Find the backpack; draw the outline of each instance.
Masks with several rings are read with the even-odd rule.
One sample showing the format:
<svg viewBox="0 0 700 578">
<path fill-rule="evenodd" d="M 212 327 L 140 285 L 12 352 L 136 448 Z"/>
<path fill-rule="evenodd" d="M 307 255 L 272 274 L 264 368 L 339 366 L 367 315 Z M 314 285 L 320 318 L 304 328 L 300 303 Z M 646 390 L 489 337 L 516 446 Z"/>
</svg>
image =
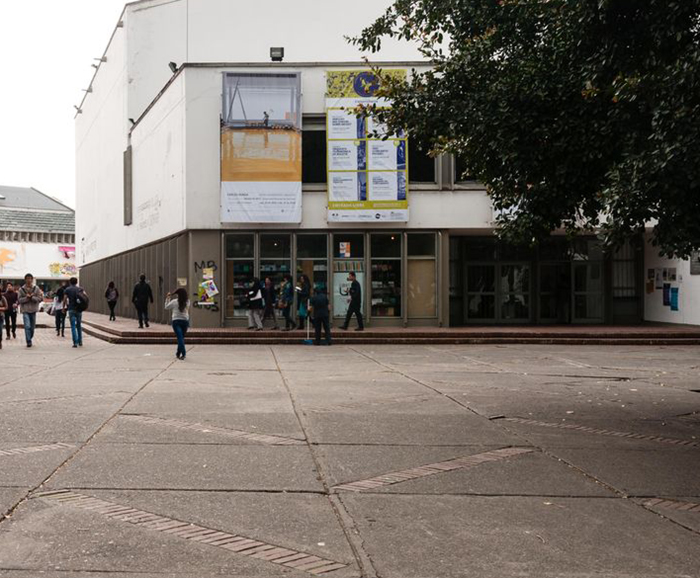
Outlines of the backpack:
<svg viewBox="0 0 700 578">
<path fill-rule="evenodd" d="M 75 309 L 79 312 L 83 312 L 87 310 L 89 306 L 89 299 L 83 289 L 78 294 L 76 298 L 76 302 Z"/>
</svg>

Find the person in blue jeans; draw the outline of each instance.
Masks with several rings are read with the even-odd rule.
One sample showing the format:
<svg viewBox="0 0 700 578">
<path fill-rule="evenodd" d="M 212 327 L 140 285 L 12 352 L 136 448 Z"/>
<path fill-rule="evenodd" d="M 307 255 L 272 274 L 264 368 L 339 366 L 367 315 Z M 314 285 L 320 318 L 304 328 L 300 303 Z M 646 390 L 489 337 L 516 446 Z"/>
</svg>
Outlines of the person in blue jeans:
<svg viewBox="0 0 700 578">
<path fill-rule="evenodd" d="M 63 299 L 64 309 L 67 309 L 71 327 L 73 346 L 75 348 L 83 346 L 82 333 L 82 315 L 83 309 L 80 302 L 87 299 L 87 295 L 82 287 L 78 286 L 78 279 L 74 277 L 69 280 L 69 286 L 65 289 Z"/>
<path fill-rule="evenodd" d="M 18 300 L 20 305 L 23 321 L 27 348 L 31 348 L 33 344 L 33 340 L 36 324 L 36 313 L 38 312 L 44 296 L 42 291 L 35 285 L 33 275 L 29 273 L 25 275 L 25 283 L 20 289 L 18 293 Z"/>
<path fill-rule="evenodd" d="M 183 288 L 179 288 L 173 294 L 167 293 L 165 301 L 165 309 L 171 311 L 172 327 L 177 339 L 177 346 L 176 357 L 181 360 L 185 360 L 186 356 L 185 336 L 189 327 L 189 312 L 190 302 L 188 298 L 187 291 Z"/>
</svg>

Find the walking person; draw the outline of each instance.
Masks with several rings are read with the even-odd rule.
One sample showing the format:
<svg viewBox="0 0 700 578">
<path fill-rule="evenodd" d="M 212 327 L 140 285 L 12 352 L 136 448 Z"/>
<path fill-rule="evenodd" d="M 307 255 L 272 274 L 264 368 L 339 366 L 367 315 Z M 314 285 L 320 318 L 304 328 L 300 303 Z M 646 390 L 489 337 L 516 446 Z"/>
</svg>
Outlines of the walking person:
<svg viewBox="0 0 700 578">
<path fill-rule="evenodd" d="M 348 300 L 349 304 L 344 325 L 342 327 L 343 330 L 347 330 L 352 316 L 355 313 L 358 324 L 356 331 L 364 331 L 363 319 L 361 310 L 362 298 L 362 291 L 360 283 L 357 281 L 355 272 L 350 272 L 347 279 L 351 284 L 349 291 L 349 296 Z"/>
<path fill-rule="evenodd" d="M 299 282 L 296 288 L 298 295 L 298 307 L 299 329 L 304 330 L 304 325 L 308 317 L 308 302 L 311 297 L 311 283 L 309 278 L 306 274 L 302 274 L 299 278 Z"/>
<path fill-rule="evenodd" d="M 277 321 L 277 316 L 275 312 L 276 302 L 277 304 L 277 298 L 274 285 L 269 277 L 266 277 L 263 290 L 264 306 L 263 323 L 267 318 L 272 318 L 275 330 L 279 329 Z"/>
<path fill-rule="evenodd" d="M 65 290 L 69 287 L 67 282 L 63 282 L 55 294 L 53 308 L 53 312 L 55 319 L 56 336 L 65 336 L 65 329 L 66 311 L 64 303 Z"/>
<path fill-rule="evenodd" d="M 325 340 L 325 344 L 331 346 L 331 335 L 329 317 L 329 300 L 325 290 L 321 286 L 315 290 L 314 296 L 311 298 L 310 303 L 315 332 L 314 346 L 319 346 L 321 341 L 321 330 L 323 329 Z"/>
<path fill-rule="evenodd" d="M 86 309 L 88 301 L 88 297 L 83 288 L 78 285 L 78 279 L 74 277 L 70 279 L 68 288 L 65 289 L 63 299 L 64 309 L 67 309 L 70 322 L 73 345 L 73 348 L 83 347 L 82 332 L 82 312 Z"/>
<path fill-rule="evenodd" d="M 282 331 L 289 331 L 296 328 L 296 324 L 291 317 L 291 312 L 294 296 L 294 291 L 292 283 L 292 279 L 290 275 L 284 275 L 284 282 L 281 288 L 280 300 L 278 306 L 282 311 L 285 322 L 285 327 Z"/>
<path fill-rule="evenodd" d="M 165 301 L 165 309 L 171 311 L 172 327 L 177 339 L 177 346 L 176 357 L 181 360 L 185 359 L 186 355 L 185 336 L 189 327 L 189 312 L 190 302 L 188 298 L 187 291 L 183 288 L 178 288 L 173 294 L 167 293 Z"/>
<path fill-rule="evenodd" d="M 110 281 L 105 292 L 105 296 L 110 312 L 109 321 L 116 321 L 115 309 L 119 298 L 119 293 L 115 285 L 114 281 Z"/>
<path fill-rule="evenodd" d="M 139 328 L 149 327 L 149 321 L 148 312 L 149 304 L 154 302 L 152 290 L 150 286 L 146 281 L 146 276 L 141 274 L 139 283 L 136 284 L 133 290 L 132 301 L 136 307 L 139 323 Z"/>
<path fill-rule="evenodd" d="M 25 283 L 20 289 L 18 293 L 18 300 L 22 316 L 25 334 L 26 346 L 31 349 L 36 326 L 36 315 L 43 300 L 43 293 L 39 287 L 35 285 L 33 275 L 29 273 L 25 275 Z"/>
<path fill-rule="evenodd" d="M 254 277 L 247 295 L 248 315 L 248 329 L 250 330 L 263 331 L 263 314 L 264 302 L 259 279 Z"/>
<path fill-rule="evenodd" d="M 12 283 L 8 283 L 5 291 L 3 295 L 7 303 L 7 310 L 5 313 L 5 326 L 7 338 L 9 340 L 12 334 L 12 338 L 16 338 L 17 315 L 18 303 L 18 293 L 15 291 Z"/>
<path fill-rule="evenodd" d="M 2 348 L 3 325 L 5 322 L 5 316 L 8 310 L 8 304 L 6 298 L 0 294 L 0 350 Z"/>
</svg>

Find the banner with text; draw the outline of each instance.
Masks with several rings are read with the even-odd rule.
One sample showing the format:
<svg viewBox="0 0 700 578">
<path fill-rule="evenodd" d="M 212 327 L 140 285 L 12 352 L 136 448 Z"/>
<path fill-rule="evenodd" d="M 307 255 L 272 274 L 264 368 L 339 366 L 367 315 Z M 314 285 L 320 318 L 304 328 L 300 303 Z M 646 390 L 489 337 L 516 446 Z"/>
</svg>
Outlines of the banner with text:
<svg viewBox="0 0 700 578">
<path fill-rule="evenodd" d="M 221 126 L 221 221 L 225 223 L 300 223 L 302 218 L 301 176 L 302 172 L 301 145 L 301 85 L 299 73 L 224 73 Z"/>
<path fill-rule="evenodd" d="M 376 96 L 380 81 L 373 72 L 365 70 L 327 71 L 327 88 L 326 103 L 327 125 L 328 221 L 335 222 L 389 221 L 408 221 L 408 149 L 405 135 L 388 135 L 384 128 L 372 119 L 356 118 L 354 108 L 362 104 L 386 107 L 390 105 L 389 101 Z M 381 73 L 388 76 L 405 77 L 407 72 L 401 69 L 385 70 Z"/>
</svg>

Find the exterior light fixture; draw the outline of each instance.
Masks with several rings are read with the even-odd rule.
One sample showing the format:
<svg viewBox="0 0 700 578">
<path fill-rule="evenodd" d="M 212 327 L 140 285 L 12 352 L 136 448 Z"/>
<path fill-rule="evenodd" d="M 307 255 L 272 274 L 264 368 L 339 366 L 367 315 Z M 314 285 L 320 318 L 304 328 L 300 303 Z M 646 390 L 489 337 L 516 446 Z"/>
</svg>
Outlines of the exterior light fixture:
<svg viewBox="0 0 700 578">
<path fill-rule="evenodd" d="M 176 73 L 178 69 L 178 65 L 174 62 L 170 61 L 172 62 L 169 62 L 169 67 L 173 74 L 175 74 Z"/>
<path fill-rule="evenodd" d="M 270 57 L 272 62 L 282 62 L 284 57 L 284 47 L 270 47 Z"/>
</svg>

